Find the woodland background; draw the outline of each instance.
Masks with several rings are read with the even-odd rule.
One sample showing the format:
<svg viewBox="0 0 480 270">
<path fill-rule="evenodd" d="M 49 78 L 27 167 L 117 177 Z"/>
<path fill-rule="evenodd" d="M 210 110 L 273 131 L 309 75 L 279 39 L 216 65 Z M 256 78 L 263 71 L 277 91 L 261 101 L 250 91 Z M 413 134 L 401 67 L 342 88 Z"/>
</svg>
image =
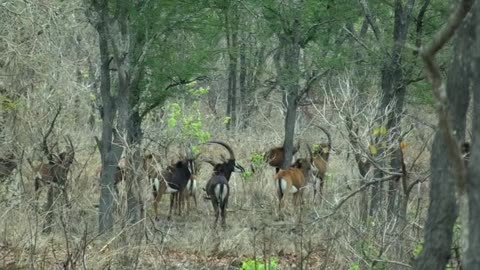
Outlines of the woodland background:
<svg viewBox="0 0 480 270">
<path fill-rule="evenodd" d="M 478 83 L 480 5 L 474 1 L 414 0 L 263 0 L 202 0 L 198 1 L 110 0 L 1 0 L 0 5 L 0 72 L 2 181 L 0 191 L 0 269 L 230 269 L 450 269 L 479 269 L 479 226 L 480 168 L 463 164 L 460 145 L 471 141 L 471 165 L 480 163 L 480 98 Z M 232 191 L 226 230 L 212 230 L 212 206 L 200 194 L 198 207 L 185 215 L 156 223 L 153 218 L 151 187 L 141 172 L 141 158 L 145 150 L 161 155 L 161 168 L 182 156 L 187 145 L 197 152 L 217 158 L 222 151 L 200 145 L 211 138 L 229 143 L 247 172 L 234 175 L 230 183 Z M 307 190 L 302 208 L 291 210 L 285 221 L 276 220 L 277 201 L 273 180 L 274 170 L 261 161 L 263 152 L 274 146 L 285 146 L 287 165 L 291 163 L 293 143 L 301 142 L 300 156 L 307 156 L 305 143 L 314 147 L 327 139 L 317 126 L 329 129 L 335 151 L 330 158 L 322 203 L 313 203 L 311 187 Z M 35 193 L 32 167 L 53 157 L 45 152 L 75 151 L 75 157 L 62 191 L 54 197 L 45 186 Z M 129 159 L 133 173 L 121 186 L 118 194 L 112 193 L 115 166 L 123 155 Z M 198 181 L 202 188 L 212 171 L 208 165 L 202 166 Z M 18 164 L 12 173 L 5 172 L 9 159 Z M 424 65 L 435 52 L 435 64 Z M 165 198 L 161 210 L 163 216 L 168 206 Z M 446 39 L 434 35 L 442 28 Z M 473 4 L 472 12 L 463 20 Z"/>
</svg>

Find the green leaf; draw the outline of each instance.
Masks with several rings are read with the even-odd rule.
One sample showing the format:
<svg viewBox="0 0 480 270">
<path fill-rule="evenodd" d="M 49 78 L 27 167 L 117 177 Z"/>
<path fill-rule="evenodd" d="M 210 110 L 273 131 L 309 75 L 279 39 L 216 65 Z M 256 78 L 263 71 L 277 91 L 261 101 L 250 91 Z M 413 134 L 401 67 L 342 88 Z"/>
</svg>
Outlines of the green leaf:
<svg viewBox="0 0 480 270">
<path fill-rule="evenodd" d="M 369 148 L 369 150 L 372 155 L 376 155 L 378 151 L 376 146 L 374 145 L 370 145 Z"/>
</svg>

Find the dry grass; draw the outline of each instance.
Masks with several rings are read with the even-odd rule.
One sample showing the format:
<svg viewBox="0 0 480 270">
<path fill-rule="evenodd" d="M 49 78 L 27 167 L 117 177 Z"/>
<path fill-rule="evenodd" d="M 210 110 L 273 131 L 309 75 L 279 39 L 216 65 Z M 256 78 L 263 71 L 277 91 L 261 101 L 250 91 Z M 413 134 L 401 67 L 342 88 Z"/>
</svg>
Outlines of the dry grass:
<svg viewBox="0 0 480 270">
<path fill-rule="evenodd" d="M 360 222 L 359 196 L 354 196 L 332 215 L 324 219 L 320 218 L 331 213 L 338 202 L 360 185 L 355 164 L 347 158 L 348 144 L 339 134 L 343 126 L 329 127 L 340 154 L 332 155 L 324 191 L 324 200 L 321 205 L 312 203 L 312 186 L 304 194 L 305 203 L 302 209 L 294 209 L 289 205 L 289 212 L 283 220 L 278 219 L 276 194 L 273 181 L 274 169 L 267 167 L 262 168 L 247 182 L 235 173 L 230 182 L 232 191 L 227 216 L 228 227 L 225 231 L 213 228 L 213 212 L 209 201 L 205 201 L 200 190 L 197 208 L 182 216 L 173 216 L 172 221 L 165 221 L 168 210 L 168 198 L 163 200 L 160 206 L 162 221 L 154 223 L 150 185 L 144 181 L 143 195 L 146 200 L 146 220 L 133 226 L 122 226 L 121 217 L 122 205 L 116 210 L 116 221 L 114 232 L 108 235 L 97 235 L 99 188 L 95 171 L 99 163 L 99 155 L 94 150 L 93 134 L 80 131 L 74 133 L 77 149 L 77 161 L 72 169 L 69 191 L 71 204 L 69 208 L 60 206 L 55 209 L 56 225 L 51 234 L 42 234 L 41 228 L 44 217 L 43 206 L 46 188 L 36 201 L 33 195 L 33 184 L 28 165 L 22 165 L 22 173 L 17 173 L 9 185 L 3 185 L 0 195 L 0 268 L 11 269 L 64 269 L 67 263 L 70 268 L 89 269 L 123 269 L 123 259 L 127 253 L 131 258 L 138 254 L 138 269 L 237 269 L 243 260 L 248 258 L 277 257 L 280 262 L 280 269 L 298 269 L 301 264 L 303 269 L 345 269 L 355 264 L 371 264 L 374 258 L 388 259 L 389 243 L 394 241 L 392 222 L 373 218 L 366 225 Z M 280 127 L 281 117 L 274 117 L 268 122 L 260 115 L 251 128 L 229 137 L 213 123 L 205 123 L 215 139 L 224 140 L 233 146 L 239 163 L 248 169 L 250 164 L 249 160 L 253 152 L 262 152 L 270 147 L 281 143 L 281 127 L 271 133 L 272 127 Z M 424 221 L 426 199 L 424 186 L 412 195 L 409 211 L 410 221 L 404 234 L 408 244 L 405 248 L 407 255 L 421 239 L 421 230 L 416 226 Z M 301 124 L 298 130 L 298 138 L 305 142 L 318 143 L 323 139 L 317 130 Z M 414 136 L 406 154 L 407 164 L 415 158 L 421 142 Z M 199 177 L 200 188 L 204 186 L 211 172 L 210 165 L 204 164 Z M 217 157 L 225 150 L 217 146 L 209 146 L 204 151 L 210 156 Z M 428 150 L 421 157 L 422 163 L 415 169 L 419 172 L 428 168 Z M 143 232 L 141 240 L 134 240 L 134 232 L 139 229 Z M 121 187 L 120 200 L 126 195 Z M 427 131 L 415 130 L 424 136 Z M 306 155 L 306 149 L 302 149 L 300 155 Z M 334 119 L 335 115 L 328 115 L 329 119 Z M 408 263 L 408 257 L 402 261 Z"/>
</svg>

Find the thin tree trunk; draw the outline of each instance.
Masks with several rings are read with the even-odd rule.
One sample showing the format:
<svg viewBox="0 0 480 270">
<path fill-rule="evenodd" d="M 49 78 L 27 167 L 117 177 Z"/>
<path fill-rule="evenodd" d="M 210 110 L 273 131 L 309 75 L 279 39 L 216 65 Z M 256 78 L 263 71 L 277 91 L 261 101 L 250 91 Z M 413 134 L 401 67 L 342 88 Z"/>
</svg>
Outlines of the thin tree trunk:
<svg viewBox="0 0 480 270">
<path fill-rule="evenodd" d="M 225 16 L 227 41 L 228 54 L 229 58 L 228 75 L 227 115 L 230 117 L 227 127 L 229 130 L 236 125 L 237 113 L 236 103 L 237 91 L 237 61 L 238 54 L 237 50 L 238 44 L 238 25 L 236 25 L 238 22 L 236 11 L 232 14 L 229 12 L 234 9 L 227 8 Z"/>
<path fill-rule="evenodd" d="M 241 123 L 244 123 L 246 121 L 245 116 L 246 116 L 247 100 L 247 71 L 248 67 L 247 66 L 246 47 L 245 41 L 242 41 L 240 45 L 239 54 L 239 62 L 240 68 L 239 81 L 240 103 L 239 101 L 241 116 Z"/>
<path fill-rule="evenodd" d="M 282 69 L 283 73 L 278 75 L 282 76 L 283 88 L 285 92 L 284 97 L 284 106 L 286 109 L 285 126 L 284 124 L 285 134 L 283 146 L 284 150 L 284 161 L 281 168 L 288 168 L 292 162 L 294 137 L 295 133 L 296 113 L 298 105 L 299 91 L 300 65 L 299 67 L 300 55 L 300 26 L 298 20 L 293 20 L 293 23 L 291 36 L 285 36 L 281 38 L 280 42 L 283 46 L 281 45 L 284 51 L 283 55 L 284 56 Z"/>
<path fill-rule="evenodd" d="M 101 63 L 101 84 L 100 88 L 103 106 L 102 111 L 102 134 L 101 141 L 98 142 L 102 161 L 102 173 L 100 184 L 99 219 L 99 232 L 104 233 L 113 229 L 113 213 L 112 209 L 113 203 L 113 193 L 114 191 L 113 182 L 115 170 L 122 151 L 122 148 L 112 144 L 113 134 L 113 124 L 116 113 L 116 108 L 114 100 L 110 92 L 110 63 L 109 56 L 110 54 L 108 46 L 107 29 L 107 15 L 108 11 L 106 2 L 101 2 L 97 7 L 100 16 L 98 24 L 96 26 L 99 37 L 99 43 Z"/>
<path fill-rule="evenodd" d="M 403 6 L 402 0 L 395 0 L 394 13 L 393 45 L 391 53 L 385 55 L 385 62 L 381 71 L 381 75 L 382 98 L 379 113 L 385 119 L 387 119 L 387 125 L 386 127 L 389 132 L 395 132 L 395 138 L 398 138 L 400 134 L 399 124 L 401 119 L 400 115 L 403 109 L 406 91 L 404 73 L 402 65 L 403 59 L 403 49 L 406 43 L 408 30 L 410 23 L 410 17 L 412 13 L 415 0 L 410 0 Z M 380 208 L 383 198 L 383 193 L 382 184 L 380 183 L 371 189 L 376 192 L 372 194 L 371 214 L 375 213 Z M 388 205 L 387 210 L 390 215 L 395 211 L 396 199 L 398 191 L 398 183 L 390 181 L 388 191 Z M 390 165 L 393 170 L 398 172 L 401 168 L 398 158 L 398 153 L 391 158 Z M 386 108 L 393 102 L 394 108 L 389 115 L 383 115 Z M 374 175 L 378 178 L 383 178 L 383 173 L 377 171 Z M 380 156 L 383 151 L 379 151 Z"/>
</svg>

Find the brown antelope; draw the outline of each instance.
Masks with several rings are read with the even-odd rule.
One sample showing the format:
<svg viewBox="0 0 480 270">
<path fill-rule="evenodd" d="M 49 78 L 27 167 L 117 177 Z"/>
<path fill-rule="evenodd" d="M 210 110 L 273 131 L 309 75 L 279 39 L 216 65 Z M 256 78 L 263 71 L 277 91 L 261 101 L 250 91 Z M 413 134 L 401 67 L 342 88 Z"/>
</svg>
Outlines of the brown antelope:
<svg viewBox="0 0 480 270">
<path fill-rule="evenodd" d="M 276 174 L 274 178 L 276 182 L 277 189 L 277 193 L 279 200 L 279 207 L 278 205 L 279 214 L 281 214 L 281 210 L 283 205 L 283 199 L 286 194 L 293 194 L 293 202 L 294 206 L 298 206 L 298 205 L 302 200 L 303 191 L 307 184 L 309 180 L 309 176 L 311 171 L 311 164 L 309 159 L 299 158 L 295 162 L 292 166 L 286 169 L 282 169 Z M 312 156 L 309 157 L 312 159 Z"/>
<path fill-rule="evenodd" d="M 264 160 L 271 166 L 275 168 L 275 172 L 278 173 L 283 164 L 284 156 L 284 150 L 283 146 L 279 147 L 276 147 L 269 150 L 264 154 Z M 299 141 L 293 148 L 292 152 L 292 156 L 293 156 L 298 152 L 300 145 Z"/>
</svg>

